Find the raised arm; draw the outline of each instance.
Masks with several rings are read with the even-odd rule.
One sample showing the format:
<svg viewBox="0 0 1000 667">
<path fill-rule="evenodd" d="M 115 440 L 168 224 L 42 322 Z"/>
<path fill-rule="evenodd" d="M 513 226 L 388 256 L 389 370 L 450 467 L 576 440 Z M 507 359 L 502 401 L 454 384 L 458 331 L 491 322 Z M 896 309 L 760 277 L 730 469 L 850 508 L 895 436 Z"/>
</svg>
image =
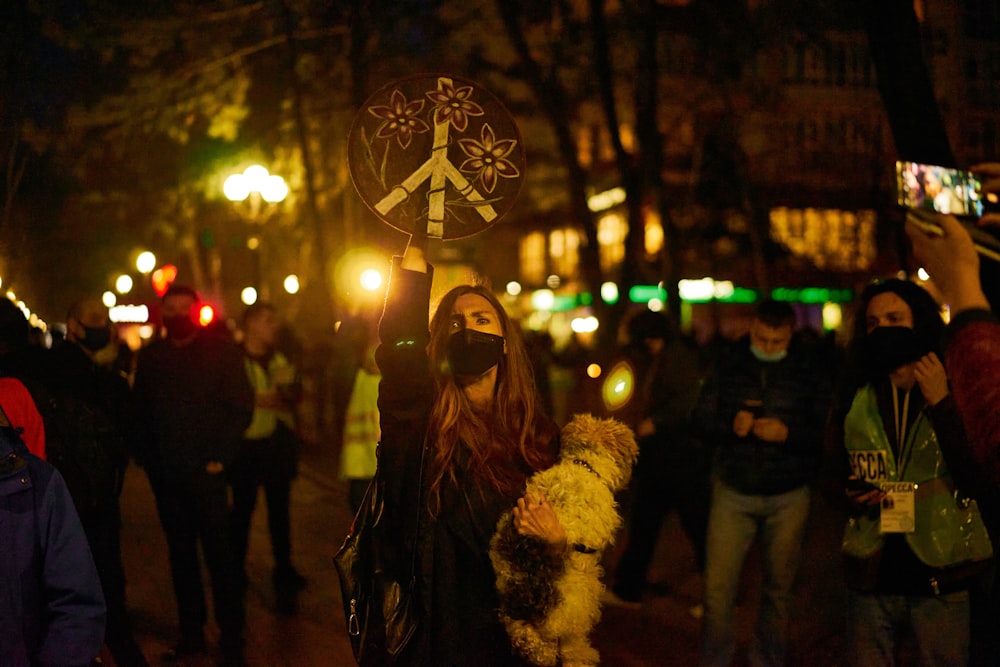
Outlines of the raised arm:
<svg viewBox="0 0 1000 667">
<path fill-rule="evenodd" d="M 428 263 L 426 259 L 427 246 L 428 240 L 425 234 L 414 233 L 411 237 L 405 250 L 399 267 L 406 270 L 426 273 L 428 269 Z"/>
</svg>

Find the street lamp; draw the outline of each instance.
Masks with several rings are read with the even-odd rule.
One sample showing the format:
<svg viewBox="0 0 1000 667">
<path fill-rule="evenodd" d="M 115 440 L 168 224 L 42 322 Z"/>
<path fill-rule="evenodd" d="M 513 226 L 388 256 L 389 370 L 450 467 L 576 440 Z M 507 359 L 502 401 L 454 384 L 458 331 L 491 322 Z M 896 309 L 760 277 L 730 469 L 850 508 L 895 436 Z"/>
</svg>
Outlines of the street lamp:
<svg viewBox="0 0 1000 667">
<path fill-rule="evenodd" d="M 253 286 L 247 286 L 241 292 L 241 300 L 244 305 L 249 306 L 257 302 L 258 298 L 258 292 Z"/>
<path fill-rule="evenodd" d="M 136 263 L 136 269 L 142 274 L 150 274 L 156 266 L 156 257 L 151 251 L 144 251 L 137 256 Z"/>
<path fill-rule="evenodd" d="M 266 168 L 260 165 L 250 165 L 242 173 L 232 174 L 223 182 L 223 193 L 228 200 L 234 202 L 249 201 L 250 208 L 248 217 L 251 222 L 260 223 L 265 221 L 260 219 L 261 203 L 274 204 L 282 202 L 288 195 L 289 189 L 285 181 L 281 176 L 270 174 Z M 263 284 L 261 272 L 261 258 L 260 254 L 263 250 L 260 237 L 253 235 L 247 241 L 247 246 L 251 253 L 254 286 L 265 300 L 268 296 L 267 286 Z"/>
<path fill-rule="evenodd" d="M 129 293 L 132 289 L 134 285 L 132 277 L 127 274 L 120 274 L 116 280 L 115 285 L 117 292 L 123 295 Z"/>
<path fill-rule="evenodd" d="M 383 281 L 381 273 L 375 269 L 371 268 L 363 271 L 360 277 L 360 283 L 363 289 L 372 292 L 376 291 L 381 285 Z"/>
<path fill-rule="evenodd" d="M 258 198 L 268 203 L 279 203 L 287 197 L 289 190 L 285 181 L 281 176 L 270 174 L 267 169 L 259 165 L 252 165 L 239 174 L 233 174 L 226 179 L 223 186 L 223 193 L 231 202 L 244 201 L 250 198 L 252 203 L 256 202 Z"/>
</svg>

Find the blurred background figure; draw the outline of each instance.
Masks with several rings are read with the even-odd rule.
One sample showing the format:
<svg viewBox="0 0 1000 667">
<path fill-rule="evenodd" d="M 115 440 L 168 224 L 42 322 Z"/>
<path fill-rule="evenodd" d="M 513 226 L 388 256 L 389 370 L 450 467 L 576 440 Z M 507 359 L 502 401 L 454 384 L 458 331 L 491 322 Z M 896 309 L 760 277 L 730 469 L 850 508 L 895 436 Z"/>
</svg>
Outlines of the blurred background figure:
<svg viewBox="0 0 1000 667">
<path fill-rule="evenodd" d="M 340 478 L 348 482 L 348 500 L 353 513 L 357 513 L 360 508 L 367 486 L 374 475 L 377 463 L 376 454 L 379 440 L 381 436 L 378 405 L 378 389 L 381 375 L 375 362 L 374 353 L 378 344 L 377 340 L 370 343 L 364 357 L 362 366 L 357 370 L 345 417 L 343 439 L 340 461 Z"/>
<path fill-rule="evenodd" d="M 705 534 L 708 512 L 708 458 L 693 435 L 691 417 L 700 386 L 699 351 L 676 335 L 668 318 L 660 313 L 643 309 L 628 322 L 628 341 L 616 365 L 628 373 L 621 406 L 609 405 L 611 414 L 634 429 L 640 451 L 632 486 L 634 491 L 628 514 L 626 547 L 615 570 L 612 592 L 620 601 L 639 602 L 647 582 L 646 577 L 664 520 L 672 510 L 677 510 L 683 527 L 693 546 L 699 571 L 703 571 L 705 559 Z M 608 381 L 617 383 L 620 379 L 612 373 Z"/>
<path fill-rule="evenodd" d="M 100 578 L 107 606 L 106 645 L 117 664 L 141 667 L 147 663 L 134 637 L 126 606 L 126 583 L 121 552 L 121 516 L 119 500 L 130 455 L 129 440 L 135 436 L 135 418 L 128 381 L 114 367 L 118 354 L 117 330 L 110 320 L 107 307 L 97 298 L 87 298 L 73 304 L 67 313 L 66 340 L 50 352 L 47 388 L 52 402 L 47 425 L 48 457 L 64 477 L 82 523 Z"/>
<path fill-rule="evenodd" d="M 141 458 L 148 474 L 167 544 L 180 628 L 179 642 L 162 657 L 172 661 L 206 652 L 207 611 L 199 559 L 199 543 L 211 578 L 215 617 L 221 633 L 220 644 L 226 664 L 244 665 L 244 597 L 235 568 L 230 541 L 230 508 L 226 473 L 234 461 L 240 438 L 250 423 L 254 406 L 254 392 L 247 378 L 241 351 L 232 341 L 205 332 L 198 324 L 199 296 L 191 287 L 172 285 L 163 296 L 161 313 L 167 336 L 140 351 L 134 386 L 142 446 Z"/>
<path fill-rule="evenodd" d="M 229 480 L 233 490 L 232 541 L 238 576 L 247 583 L 246 560 L 251 519 L 260 487 L 264 490 L 274 565 L 272 580 L 279 593 L 279 606 L 286 612 L 294 611 L 294 594 L 306 587 L 306 579 L 292 564 L 289 506 L 291 483 L 296 474 L 299 444 L 296 430 L 295 407 L 303 395 L 298 371 L 289 358 L 276 347 L 281 324 L 275 308 L 268 303 L 258 302 L 246 308 L 242 321 L 244 365 L 248 379 L 255 392 L 253 419 L 243 435 L 236 458 L 229 470 Z"/>
<path fill-rule="evenodd" d="M 51 398 L 46 388 L 46 350 L 32 342 L 31 327 L 23 311 L 9 299 L 0 297 L 0 376 L 16 378 L 27 388 L 38 412 L 42 414 L 44 420 Z M 46 459 L 44 438 L 29 438 L 25 441 L 31 452 Z"/>
<path fill-rule="evenodd" d="M 707 536 L 705 576 L 705 620 L 702 632 L 702 665 L 728 667 L 735 653 L 734 610 L 743 567 L 752 543 L 759 542 L 763 580 L 758 617 L 749 648 L 749 664 L 780 665 L 786 661 L 789 632 L 789 608 L 811 504 L 811 484 L 816 480 L 822 458 L 823 433 L 830 401 L 830 383 L 826 365 L 816 358 L 815 351 L 795 338 L 796 313 L 788 303 L 765 299 L 757 305 L 749 334 L 722 351 L 704 384 L 695 411 L 697 427 L 714 449 L 713 484 Z"/>
</svg>

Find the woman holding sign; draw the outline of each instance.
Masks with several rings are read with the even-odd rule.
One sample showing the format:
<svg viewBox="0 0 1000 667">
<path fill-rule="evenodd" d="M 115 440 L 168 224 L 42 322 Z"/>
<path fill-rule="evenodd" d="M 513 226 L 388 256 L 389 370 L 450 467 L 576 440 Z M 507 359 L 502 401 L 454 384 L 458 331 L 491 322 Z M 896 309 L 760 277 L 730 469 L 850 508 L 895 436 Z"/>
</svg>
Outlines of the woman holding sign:
<svg viewBox="0 0 1000 667">
<path fill-rule="evenodd" d="M 425 258 L 426 238 L 415 234 L 402 257 L 394 260 L 376 357 L 382 376 L 379 392 L 381 431 L 379 466 L 385 482 L 387 519 L 397 526 L 403 551 L 409 553 L 416 541 L 421 618 L 419 627 L 400 657 L 402 665 L 519 665 L 525 663 L 516 656 L 497 613 L 499 601 L 488 550 L 498 520 L 503 512 L 515 505 L 515 526 L 522 535 L 534 535 L 561 552 L 566 550 L 566 534 L 545 498 L 521 498 L 528 475 L 553 464 L 558 449 L 558 428 L 541 410 L 526 351 L 516 326 L 490 291 L 470 284 L 454 288 L 443 297 L 427 327 L 432 271 Z M 420 497 L 419 537 L 407 531 L 414 498 Z M 419 478 L 421 452 L 426 448 L 423 479 Z"/>
<path fill-rule="evenodd" d="M 961 665 L 968 664 L 970 612 L 969 591 L 991 558 L 992 548 L 976 504 L 957 472 L 965 466 L 945 455 L 957 451 L 964 432 L 937 349 L 945 326 L 933 298 L 917 284 L 894 279 L 869 285 L 861 295 L 851 344 L 856 371 L 851 395 L 834 417 L 830 442 L 839 449 L 849 465 L 844 491 L 853 511 L 847 524 L 842 545 L 848 589 L 847 608 L 847 655 L 858 666 L 894 665 L 904 630 L 912 627 L 922 664 Z"/>
</svg>

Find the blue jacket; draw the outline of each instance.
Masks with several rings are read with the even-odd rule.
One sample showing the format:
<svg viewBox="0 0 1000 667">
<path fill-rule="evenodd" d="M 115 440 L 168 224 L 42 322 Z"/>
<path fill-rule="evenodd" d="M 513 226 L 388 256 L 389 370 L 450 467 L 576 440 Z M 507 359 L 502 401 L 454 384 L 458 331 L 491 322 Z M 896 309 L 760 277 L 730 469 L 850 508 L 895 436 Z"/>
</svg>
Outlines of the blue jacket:
<svg viewBox="0 0 1000 667">
<path fill-rule="evenodd" d="M 99 652 L 103 641 L 106 610 L 99 579 L 83 529 L 62 477 L 51 465 L 31 454 L 12 428 L 0 425 L 0 585 L 0 665 L 7 667 L 88 665 Z"/>
</svg>

